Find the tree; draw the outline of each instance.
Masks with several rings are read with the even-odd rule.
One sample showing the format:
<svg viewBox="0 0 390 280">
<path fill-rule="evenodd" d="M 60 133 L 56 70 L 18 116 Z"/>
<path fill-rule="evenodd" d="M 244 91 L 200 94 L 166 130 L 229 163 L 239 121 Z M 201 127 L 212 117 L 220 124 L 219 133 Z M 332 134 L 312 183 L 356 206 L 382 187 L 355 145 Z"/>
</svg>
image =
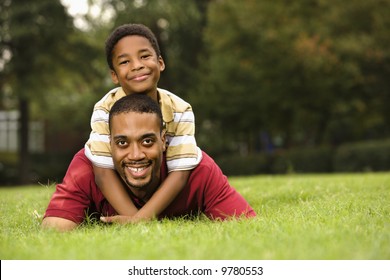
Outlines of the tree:
<svg viewBox="0 0 390 280">
<path fill-rule="evenodd" d="M 21 115 L 20 119 L 19 172 L 19 183 L 30 183 L 30 157 L 28 147 L 28 125 L 31 114 L 31 105 L 35 104 L 39 111 L 44 111 L 48 108 L 55 107 L 60 99 L 51 98 L 56 94 L 61 95 L 72 95 L 66 91 L 71 88 L 74 92 L 75 85 L 85 84 L 97 72 L 92 69 L 89 63 L 84 63 L 89 56 L 97 54 L 94 48 L 88 46 L 87 40 L 80 40 L 79 31 L 75 30 L 72 19 L 66 12 L 60 1 L 44 0 L 20 0 L 16 1 L 8 0 L 2 3 L 1 34 L 1 53 L 8 53 L 10 57 L 1 72 L 1 88 L 3 93 L 5 87 L 9 89 L 16 102 Z M 44 116 L 46 112 L 39 112 Z M 49 103 L 50 99 L 55 101 Z"/>
<path fill-rule="evenodd" d="M 248 149 L 252 152 L 259 131 L 265 131 L 274 136 L 283 136 L 285 146 L 319 145 L 329 143 L 339 144 L 369 137 L 389 137 L 389 131 L 386 127 L 388 116 L 387 110 L 382 106 L 389 97 L 389 82 L 384 77 L 389 75 L 389 60 L 388 35 L 389 21 L 385 15 L 389 12 L 390 1 L 370 2 L 358 0 L 353 3 L 309 0 L 285 4 L 285 1 L 262 1 L 248 0 L 244 2 L 227 0 L 212 2 L 209 7 L 208 25 L 205 31 L 205 45 L 208 47 L 204 62 L 205 68 L 201 86 L 204 92 L 202 105 L 209 108 L 207 121 L 211 121 L 213 130 L 208 132 L 218 131 L 223 139 L 233 139 L 234 143 L 245 142 Z"/>
</svg>

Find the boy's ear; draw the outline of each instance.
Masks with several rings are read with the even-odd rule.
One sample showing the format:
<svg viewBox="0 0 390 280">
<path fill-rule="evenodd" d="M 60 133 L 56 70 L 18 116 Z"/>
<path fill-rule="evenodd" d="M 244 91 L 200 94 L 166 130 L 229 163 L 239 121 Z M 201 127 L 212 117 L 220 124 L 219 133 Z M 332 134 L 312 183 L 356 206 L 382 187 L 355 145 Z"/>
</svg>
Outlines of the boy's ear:
<svg viewBox="0 0 390 280">
<path fill-rule="evenodd" d="M 160 72 L 164 71 L 165 69 L 165 63 L 161 55 L 160 57 L 159 55 L 158 59 L 160 66 Z"/>
<path fill-rule="evenodd" d="M 116 72 L 114 70 L 110 70 L 111 76 L 111 78 L 114 84 L 119 84 L 119 82 Z"/>
</svg>

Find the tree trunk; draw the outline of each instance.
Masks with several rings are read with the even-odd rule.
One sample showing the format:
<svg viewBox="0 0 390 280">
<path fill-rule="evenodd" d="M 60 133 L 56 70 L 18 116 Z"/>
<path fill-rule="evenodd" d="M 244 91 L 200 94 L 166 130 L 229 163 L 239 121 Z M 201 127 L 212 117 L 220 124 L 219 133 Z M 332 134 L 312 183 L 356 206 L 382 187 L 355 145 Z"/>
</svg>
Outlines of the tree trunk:
<svg viewBox="0 0 390 280">
<path fill-rule="evenodd" d="M 19 125 L 19 153 L 18 157 L 19 163 L 19 184 L 26 184 L 31 183 L 30 179 L 30 158 L 28 146 L 29 138 L 29 100 L 22 98 L 19 101 L 19 110 L 20 114 Z"/>
</svg>

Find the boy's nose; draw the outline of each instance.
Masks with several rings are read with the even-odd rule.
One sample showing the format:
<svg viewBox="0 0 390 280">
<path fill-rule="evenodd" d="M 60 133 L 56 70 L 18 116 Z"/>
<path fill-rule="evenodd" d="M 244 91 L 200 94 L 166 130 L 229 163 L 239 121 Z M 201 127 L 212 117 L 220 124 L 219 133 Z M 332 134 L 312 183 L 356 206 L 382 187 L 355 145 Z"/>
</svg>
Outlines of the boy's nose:
<svg viewBox="0 0 390 280">
<path fill-rule="evenodd" d="M 144 66 L 143 62 L 139 59 L 135 59 L 133 62 L 133 69 L 131 70 L 138 70 L 144 68 Z"/>
</svg>

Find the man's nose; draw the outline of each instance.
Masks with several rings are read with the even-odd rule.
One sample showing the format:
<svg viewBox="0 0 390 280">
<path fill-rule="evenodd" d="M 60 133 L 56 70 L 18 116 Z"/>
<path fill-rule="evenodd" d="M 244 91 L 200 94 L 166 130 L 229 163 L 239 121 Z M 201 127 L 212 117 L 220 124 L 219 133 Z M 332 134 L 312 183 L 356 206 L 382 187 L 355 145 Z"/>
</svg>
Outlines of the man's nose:
<svg viewBox="0 0 390 280">
<path fill-rule="evenodd" d="M 128 150 L 127 156 L 129 160 L 134 160 L 132 161 L 141 160 L 145 157 L 145 155 L 141 146 L 140 148 L 140 145 L 134 144 L 132 146 L 131 144 Z"/>
</svg>

